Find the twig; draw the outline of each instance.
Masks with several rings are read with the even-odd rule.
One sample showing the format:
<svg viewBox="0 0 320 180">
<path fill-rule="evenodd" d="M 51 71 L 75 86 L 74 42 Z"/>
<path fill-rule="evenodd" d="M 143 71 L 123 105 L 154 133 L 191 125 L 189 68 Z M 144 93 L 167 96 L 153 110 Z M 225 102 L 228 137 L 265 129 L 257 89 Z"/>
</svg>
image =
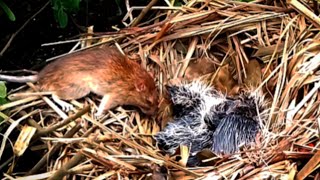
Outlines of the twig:
<svg viewBox="0 0 320 180">
<path fill-rule="evenodd" d="M 80 111 L 64 120 L 52 126 L 42 130 L 42 131 L 37 132 L 36 136 L 37 135 L 40 136 L 46 134 L 47 134 L 56 130 L 66 125 L 80 117 L 86 113 L 89 112 L 90 108 L 90 106 L 88 106 L 84 108 Z"/>
<path fill-rule="evenodd" d="M 55 105 L 49 98 L 44 96 L 39 96 L 57 113 L 57 114 L 64 119 L 66 119 L 69 117 L 64 113 L 66 112 L 64 112 Z M 28 82 L 27 85 L 33 89 L 35 91 L 39 91 L 38 88 L 39 87 L 37 87 L 30 82 Z"/>
<path fill-rule="evenodd" d="M 306 178 L 313 170 L 315 170 L 314 168 L 319 164 L 320 160 L 320 150 L 318 151 L 317 151 L 309 161 L 302 169 L 301 172 L 300 170 L 296 177 L 297 180 L 301 180 Z"/>
<path fill-rule="evenodd" d="M 104 126 L 98 122 L 94 120 L 90 121 L 93 123 L 103 130 L 107 132 L 109 132 L 115 135 L 115 137 L 121 140 L 123 140 L 121 141 L 129 146 L 134 147 L 147 154 L 151 156 L 152 157 L 160 159 L 164 159 L 163 157 L 157 154 L 156 154 L 143 146 L 133 141 L 129 140 L 125 138 L 119 134 L 115 132 L 111 129 L 107 127 Z M 201 175 L 188 169 L 184 168 L 179 165 L 168 160 L 164 160 L 164 164 L 165 163 L 169 166 L 171 166 L 175 168 L 185 172 L 191 175 L 196 176 L 201 176 Z"/>
<path fill-rule="evenodd" d="M 125 0 L 126 7 L 128 12 L 130 11 L 130 5 L 129 0 Z M 131 13 L 130 13 L 129 17 L 131 22 L 133 19 L 133 17 Z"/>
<path fill-rule="evenodd" d="M 23 116 L 17 120 L 12 123 L 6 131 L 3 136 L 3 137 L 0 147 L 0 161 L 3 154 L 5 148 L 6 142 L 9 137 L 9 136 L 14 129 L 20 124 L 20 122 L 37 113 L 39 112 L 36 110 L 35 110 L 24 116 Z"/>
<path fill-rule="evenodd" d="M 38 132 L 35 134 L 34 138 L 37 139 L 42 135 L 47 134 L 63 126 L 80 117 L 84 114 L 88 112 L 90 109 L 90 107 L 88 106 L 86 107 L 74 115 L 53 126 L 46 128 L 42 128 L 33 120 L 29 120 L 29 124 L 32 125 L 37 128 Z M 62 145 L 62 143 L 58 143 L 46 154 L 45 155 L 32 169 L 33 170 L 29 171 L 29 175 L 34 173 L 38 171 L 46 162 L 48 160 L 50 153 L 51 155 L 54 154 Z M 78 124 L 74 127 L 63 136 L 63 138 L 69 138 L 73 136 L 76 132 L 81 129 L 81 124 Z"/>
<path fill-rule="evenodd" d="M 298 1 L 296 0 L 290 0 L 289 3 L 298 11 L 307 17 L 313 24 L 319 28 L 320 26 L 320 18 L 311 11 Z"/>
<path fill-rule="evenodd" d="M 62 143 L 58 143 L 52 147 L 38 162 L 27 174 L 28 175 L 34 174 L 40 170 L 46 163 L 49 159 L 51 155 L 55 154 L 55 152 L 57 152 L 63 144 Z M 78 124 L 75 126 L 62 137 L 64 138 L 69 138 L 71 137 L 81 129 L 81 124 Z"/>
<path fill-rule="evenodd" d="M 79 152 L 74 156 L 65 164 L 58 170 L 49 178 L 47 179 L 50 180 L 63 179 L 63 177 L 67 175 L 68 173 L 69 175 L 69 170 L 75 166 L 84 159 L 85 156 L 80 152 Z"/>
<path fill-rule="evenodd" d="M 14 33 L 11 36 L 9 40 L 5 46 L 0 53 L 0 57 L 3 56 L 4 52 L 8 49 L 11 44 L 11 43 L 16 36 L 30 21 L 47 7 L 51 1 L 49 1 L 41 8 L 32 16 Z"/>
<path fill-rule="evenodd" d="M 49 58 L 45 61 L 48 62 L 56 59 L 61 58 L 65 56 L 67 56 L 77 52 L 84 51 L 84 50 L 92 48 L 106 43 L 108 41 L 104 41 L 104 42 L 95 43 L 95 44 L 88 47 L 85 47 L 80 49 L 74 50 L 71 54 L 70 52 L 66 53 L 50 58 Z"/>
<path fill-rule="evenodd" d="M 152 6 L 156 4 L 158 0 L 152 0 L 141 12 L 139 15 L 134 21 L 131 25 L 133 27 L 137 25 L 143 18 L 150 9 Z"/>
</svg>

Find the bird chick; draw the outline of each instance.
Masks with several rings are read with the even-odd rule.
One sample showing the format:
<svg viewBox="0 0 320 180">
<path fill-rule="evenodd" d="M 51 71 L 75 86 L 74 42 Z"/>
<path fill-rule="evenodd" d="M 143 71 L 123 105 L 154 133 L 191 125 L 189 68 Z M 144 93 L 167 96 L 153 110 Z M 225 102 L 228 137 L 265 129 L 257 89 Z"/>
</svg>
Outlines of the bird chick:
<svg viewBox="0 0 320 180">
<path fill-rule="evenodd" d="M 167 86 L 168 91 L 173 105 L 173 113 L 174 117 L 173 121 L 168 123 L 166 127 L 162 131 L 155 135 L 159 148 L 172 155 L 180 145 L 188 146 L 191 154 L 189 158 L 188 165 L 198 165 L 195 154 L 204 149 L 209 149 L 218 154 L 232 154 L 238 151 L 241 144 L 248 145 L 253 142 L 260 128 L 259 118 L 265 118 L 258 115 L 266 110 L 266 107 L 262 96 L 252 93 L 242 93 L 236 98 L 226 97 L 212 87 L 206 86 L 202 81 L 192 81 L 194 82 L 171 86 Z"/>
<path fill-rule="evenodd" d="M 173 105 L 173 121 L 168 123 L 164 130 L 156 134 L 155 137 L 158 143 L 158 146 L 167 153 L 172 155 L 180 145 L 184 145 L 189 147 L 191 154 L 194 154 L 203 149 L 212 147 L 212 140 L 211 142 L 213 131 L 209 130 L 207 125 L 204 120 L 210 110 L 212 106 L 217 105 L 224 102 L 224 96 L 217 91 L 204 84 L 199 81 L 195 81 L 192 83 L 184 83 L 180 85 L 168 86 L 167 87 L 168 92 Z"/>
<path fill-rule="evenodd" d="M 211 148 L 212 151 L 218 154 L 232 154 L 238 152 L 241 145 L 247 146 L 254 143 L 257 134 L 260 130 L 260 122 L 264 122 L 267 117 L 267 107 L 263 96 L 256 93 L 244 92 L 237 97 L 233 99 L 227 97 L 225 102 L 211 108 L 210 112 L 206 116 L 205 120 L 209 128 L 210 126 L 214 131 L 212 140 L 214 145 Z"/>
</svg>

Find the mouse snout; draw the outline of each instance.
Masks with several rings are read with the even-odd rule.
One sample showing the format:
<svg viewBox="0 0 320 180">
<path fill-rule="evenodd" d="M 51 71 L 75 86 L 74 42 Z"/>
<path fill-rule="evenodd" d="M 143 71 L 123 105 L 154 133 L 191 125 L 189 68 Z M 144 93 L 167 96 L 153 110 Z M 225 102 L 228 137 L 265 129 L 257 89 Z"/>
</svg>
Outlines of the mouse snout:
<svg viewBox="0 0 320 180">
<path fill-rule="evenodd" d="M 147 107 L 141 108 L 141 110 L 144 114 L 149 115 L 153 115 L 157 112 L 158 108 L 158 106 L 151 106 Z"/>
<path fill-rule="evenodd" d="M 153 96 L 149 96 L 146 100 L 146 101 L 145 105 L 141 108 L 142 112 L 148 115 L 152 115 L 156 113 L 158 109 L 159 99 L 158 101 L 158 96 L 156 95 L 151 95 Z"/>
</svg>

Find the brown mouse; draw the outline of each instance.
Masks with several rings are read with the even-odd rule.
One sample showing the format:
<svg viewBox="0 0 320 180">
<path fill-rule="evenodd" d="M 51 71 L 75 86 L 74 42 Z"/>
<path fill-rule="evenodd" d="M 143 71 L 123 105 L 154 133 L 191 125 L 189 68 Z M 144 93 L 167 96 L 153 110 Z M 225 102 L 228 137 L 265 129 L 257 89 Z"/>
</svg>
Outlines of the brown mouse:
<svg viewBox="0 0 320 180">
<path fill-rule="evenodd" d="M 98 95 L 103 96 L 96 115 L 101 115 L 104 110 L 111 109 L 119 105 L 132 105 L 140 108 L 143 113 L 151 115 L 156 112 L 158 105 L 158 92 L 154 81 L 151 75 L 137 63 L 131 60 L 126 56 L 122 54 L 115 48 L 104 46 L 106 47 L 97 47 L 78 52 L 61 58 L 47 65 L 36 75 L 21 77 L 0 75 L 0 80 L 15 82 L 38 82 L 37 85 L 41 91 L 47 91 L 52 93 L 52 97 L 55 102 L 60 105 L 63 109 L 68 110 L 72 108 L 72 105 L 61 100 L 73 100 L 81 98 L 87 95 L 91 92 Z"/>
</svg>

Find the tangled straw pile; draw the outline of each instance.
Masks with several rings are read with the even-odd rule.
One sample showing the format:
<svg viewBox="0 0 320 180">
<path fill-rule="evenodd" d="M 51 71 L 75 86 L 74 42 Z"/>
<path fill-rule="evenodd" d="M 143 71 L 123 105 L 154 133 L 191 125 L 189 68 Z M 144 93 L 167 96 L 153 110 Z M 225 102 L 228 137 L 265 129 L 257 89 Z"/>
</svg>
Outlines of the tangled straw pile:
<svg viewBox="0 0 320 180">
<path fill-rule="evenodd" d="M 164 85 L 183 77 L 189 79 L 202 78 L 220 90 L 234 96 L 239 89 L 249 87 L 264 91 L 271 100 L 269 120 L 263 126 L 260 141 L 257 146 L 230 157 L 219 157 L 204 151 L 202 155 L 207 161 L 208 166 L 193 168 L 184 167 L 185 147 L 181 148 L 181 161 L 161 154 L 152 137 L 160 128 L 155 119 L 145 117 L 134 111 L 126 110 L 120 107 L 99 119 L 95 119 L 90 111 L 98 98 L 93 97 L 71 102 L 79 109 L 67 115 L 58 108 L 45 96 L 28 96 L 1 106 L 0 114 L 10 126 L 5 132 L 5 138 L 14 130 L 20 132 L 19 139 L 13 139 L 15 156 L 10 158 L 2 156 L 1 168 L 7 167 L 6 177 L 20 177 L 40 179 L 61 179 L 65 174 L 68 180 L 78 177 L 85 179 L 123 178 L 128 179 L 161 179 L 167 176 L 173 179 L 210 179 L 214 178 L 241 179 L 260 179 L 265 178 L 288 179 L 310 177 L 319 178 L 320 174 L 313 170 L 319 167 L 320 95 L 319 91 L 320 83 L 320 35 L 319 31 L 320 23 L 319 17 L 314 15 L 318 7 L 308 1 L 276 1 L 259 0 L 249 3 L 235 1 L 205 0 L 193 0 L 180 7 L 153 7 L 149 11 L 154 13 L 156 17 L 135 27 L 129 27 L 113 33 L 105 33 L 96 37 L 86 36 L 87 44 L 93 43 L 97 45 L 104 43 L 117 44 L 132 58 L 141 60 L 141 64 L 155 75 L 162 97 L 165 97 Z M 35 164 L 26 164 L 20 160 L 27 147 L 33 153 L 42 156 Z M 157 119 L 166 123 L 170 111 L 162 100 L 162 109 Z M 16 166 L 24 166 L 25 173 L 16 170 Z M 131 8 L 126 18 L 132 17 L 131 12 L 136 8 Z M 33 89 L 32 84 L 27 85 Z M 11 147 L 4 150 L 10 151 Z"/>
</svg>

